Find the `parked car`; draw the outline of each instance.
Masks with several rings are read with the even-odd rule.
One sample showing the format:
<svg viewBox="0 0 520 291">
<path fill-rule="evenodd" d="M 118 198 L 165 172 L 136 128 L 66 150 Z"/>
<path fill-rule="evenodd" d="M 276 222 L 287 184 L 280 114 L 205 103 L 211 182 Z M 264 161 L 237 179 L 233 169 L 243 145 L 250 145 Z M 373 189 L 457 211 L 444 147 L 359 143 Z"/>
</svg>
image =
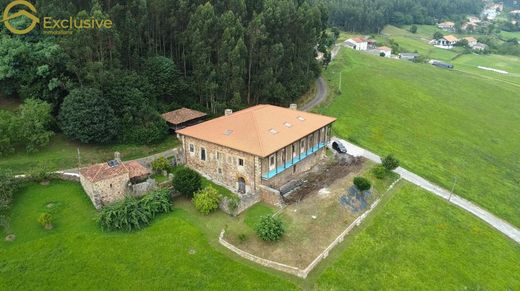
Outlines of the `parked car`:
<svg viewBox="0 0 520 291">
<path fill-rule="evenodd" d="M 336 151 L 341 154 L 346 154 L 347 152 L 347 151 L 344 145 L 340 142 L 334 141 L 332 144 L 332 148 Z"/>
</svg>

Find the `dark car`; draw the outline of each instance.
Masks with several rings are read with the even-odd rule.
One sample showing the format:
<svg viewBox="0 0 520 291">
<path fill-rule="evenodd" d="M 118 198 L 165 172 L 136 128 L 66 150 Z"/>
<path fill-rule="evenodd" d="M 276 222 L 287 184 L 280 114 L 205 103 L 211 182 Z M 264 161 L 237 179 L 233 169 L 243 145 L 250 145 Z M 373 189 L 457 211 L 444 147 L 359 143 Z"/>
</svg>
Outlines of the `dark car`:
<svg viewBox="0 0 520 291">
<path fill-rule="evenodd" d="M 346 154 L 347 152 L 347 151 L 345 147 L 342 143 L 334 141 L 332 144 L 332 148 L 336 151 L 341 154 Z"/>
</svg>

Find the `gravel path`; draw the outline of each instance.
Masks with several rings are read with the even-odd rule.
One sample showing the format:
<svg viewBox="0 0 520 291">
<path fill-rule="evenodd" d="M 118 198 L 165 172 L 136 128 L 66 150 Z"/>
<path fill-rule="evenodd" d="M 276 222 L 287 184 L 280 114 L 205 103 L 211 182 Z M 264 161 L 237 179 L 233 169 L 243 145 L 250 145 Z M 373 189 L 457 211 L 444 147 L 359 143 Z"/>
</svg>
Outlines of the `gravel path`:
<svg viewBox="0 0 520 291">
<path fill-rule="evenodd" d="M 423 178 L 418 175 L 403 168 L 400 167 L 393 171 L 400 174 L 402 179 L 404 179 L 436 195 L 445 199 L 449 202 L 473 214 L 487 223 L 516 242 L 520 244 L 520 230 L 507 222 L 495 216 L 486 210 L 471 202 L 457 195 L 451 193 L 447 190 Z M 334 138 L 336 140 L 342 142 L 345 146 L 348 153 L 354 156 L 361 156 L 377 163 L 381 163 L 381 159 L 378 155 L 342 139 Z"/>
</svg>

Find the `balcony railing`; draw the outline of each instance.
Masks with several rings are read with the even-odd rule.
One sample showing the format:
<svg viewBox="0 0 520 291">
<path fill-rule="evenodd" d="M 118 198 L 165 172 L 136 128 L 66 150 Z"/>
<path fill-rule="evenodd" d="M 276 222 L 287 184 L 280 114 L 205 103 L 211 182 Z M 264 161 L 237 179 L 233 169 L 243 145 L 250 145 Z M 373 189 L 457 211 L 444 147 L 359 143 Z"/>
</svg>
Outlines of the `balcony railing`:
<svg viewBox="0 0 520 291">
<path fill-rule="evenodd" d="M 262 179 L 266 180 L 270 179 L 286 170 L 287 169 L 297 164 L 306 158 L 319 150 L 324 147 L 325 147 L 325 143 L 320 143 L 308 149 L 304 152 L 300 154 L 297 154 L 294 158 L 289 161 L 287 161 L 282 165 L 278 166 L 277 168 L 270 171 L 262 175 Z"/>
</svg>

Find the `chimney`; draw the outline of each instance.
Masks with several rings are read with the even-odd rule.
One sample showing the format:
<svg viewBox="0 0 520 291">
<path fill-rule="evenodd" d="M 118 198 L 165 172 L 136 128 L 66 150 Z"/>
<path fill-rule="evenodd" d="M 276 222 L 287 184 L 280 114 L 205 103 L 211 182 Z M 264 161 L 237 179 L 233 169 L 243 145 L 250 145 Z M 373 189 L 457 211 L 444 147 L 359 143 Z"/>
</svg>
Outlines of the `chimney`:
<svg viewBox="0 0 520 291">
<path fill-rule="evenodd" d="M 297 110 L 297 104 L 293 103 L 291 105 L 290 103 L 289 109 L 293 110 Z"/>
<path fill-rule="evenodd" d="M 114 160 L 119 161 L 117 162 L 121 162 L 120 153 L 121 152 L 116 152 L 118 151 L 114 152 Z"/>
<path fill-rule="evenodd" d="M 227 116 L 231 115 L 233 113 L 232 109 L 225 109 L 225 111 L 224 115 Z"/>
</svg>

